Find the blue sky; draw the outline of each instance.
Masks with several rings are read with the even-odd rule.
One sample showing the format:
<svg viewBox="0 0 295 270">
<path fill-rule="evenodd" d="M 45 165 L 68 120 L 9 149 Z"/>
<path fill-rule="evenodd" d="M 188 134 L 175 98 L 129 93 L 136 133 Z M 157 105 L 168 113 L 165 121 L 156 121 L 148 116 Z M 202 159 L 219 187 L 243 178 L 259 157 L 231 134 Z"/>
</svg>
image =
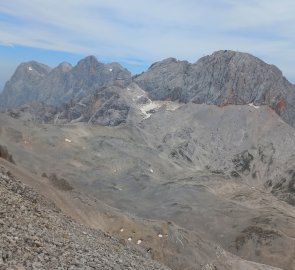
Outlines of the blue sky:
<svg viewBox="0 0 295 270">
<path fill-rule="evenodd" d="M 179 59 L 194 62 L 199 58 L 220 49 L 228 49 L 248 52 L 257 56 L 269 63 L 277 65 L 291 82 L 295 82 L 295 67 L 294 63 L 295 55 L 295 1 L 287 0 L 155 0 L 110 0 L 106 1 L 94 0 L 12 0 L 0 2 L 0 89 L 4 85 L 20 62 L 31 60 L 36 60 L 54 67 L 63 60 L 74 64 L 80 59 L 88 55 L 94 55 L 102 62 L 119 62 L 134 73 L 141 72 L 154 62 L 169 57 L 175 57 Z"/>
</svg>

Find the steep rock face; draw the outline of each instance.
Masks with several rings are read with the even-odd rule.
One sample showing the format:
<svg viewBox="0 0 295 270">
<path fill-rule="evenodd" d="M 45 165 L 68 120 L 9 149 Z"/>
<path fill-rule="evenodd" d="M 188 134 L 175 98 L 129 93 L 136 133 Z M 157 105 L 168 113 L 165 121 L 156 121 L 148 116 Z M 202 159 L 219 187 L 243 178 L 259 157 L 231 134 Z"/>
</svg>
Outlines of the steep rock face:
<svg viewBox="0 0 295 270">
<path fill-rule="evenodd" d="M 149 93 L 150 97 L 154 99 L 169 99 L 187 103 L 188 102 L 212 104 L 221 106 L 229 104 L 246 104 L 253 103 L 257 105 L 269 105 L 287 122 L 293 126 L 295 125 L 294 117 L 295 111 L 293 104 L 295 100 L 295 86 L 288 82 L 282 75 L 281 71 L 273 65 L 269 65 L 257 58 L 249 54 L 231 51 L 218 51 L 209 56 L 205 56 L 193 64 L 183 61 L 178 61 L 172 58 L 153 64 L 146 72 L 138 76 L 134 77 L 134 81 L 142 88 Z"/>
<path fill-rule="evenodd" d="M 66 62 L 62 63 L 57 67 L 51 70 L 50 68 L 35 62 L 30 62 L 22 64 L 18 67 L 11 80 L 5 85 L 3 92 L 0 96 L 0 106 L 4 108 L 10 108 L 37 101 L 45 102 L 46 104 L 58 106 L 71 100 L 88 94 L 93 92 L 99 88 L 115 84 L 125 86 L 131 81 L 131 73 L 127 70 L 117 63 L 105 64 L 99 62 L 93 55 L 79 61 L 77 65 L 73 67 Z"/>
<path fill-rule="evenodd" d="M 60 114 L 56 117 L 56 121 L 60 121 L 63 119 L 70 122 L 87 122 L 93 124 L 97 124 L 109 126 L 116 126 L 126 122 L 130 106 L 122 96 L 123 88 L 116 86 L 111 86 L 102 88 L 86 96 L 76 100 L 62 107 Z"/>
<path fill-rule="evenodd" d="M 178 61 L 173 57 L 154 64 L 146 72 L 133 77 L 133 81 L 141 88 L 149 94 L 150 98 L 154 100 L 177 101 L 185 103 L 191 102 L 201 104 L 212 104 L 220 106 L 231 104 L 239 104 L 268 105 L 278 113 L 291 126 L 295 127 L 295 109 L 294 105 L 295 99 L 295 86 L 287 81 L 279 69 L 272 65 L 268 65 L 259 59 L 249 54 L 231 51 L 218 51 L 209 56 L 205 56 L 193 64 L 183 61 Z M 35 62 L 30 62 L 20 65 L 0 96 L 0 108 L 12 108 L 34 102 L 43 102 L 47 105 L 58 107 L 65 104 L 69 107 L 73 106 L 85 97 L 90 98 L 109 86 L 126 88 L 131 83 L 131 73 L 117 63 L 105 64 L 99 63 L 95 57 L 89 56 L 82 60 L 74 67 L 65 62 L 53 69 Z M 106 93 L 101 93 L 105 100 Z"/>
<path fill-rule="evenodd" d="M 14 108 L 7 109 L 6 113 L 13 118 L 29 121 L 41 123 L 61 124 L 83 122 L 99 125 L 110 126 L 116 126 L 128 123 L 137 123 L 149 117 L 156 112 L 160 110 L 176 110 L 181 104 L 175 102 L 159 101 L 153 101 L 148 98 L 146 93 L 135 84 L 131 84 L 126 88 L 119 85 L 113 85 L 106 87 L 98 88 L 94 91 L 83 96 L 74 98 L 68 102 L 59 106 L 48 105 L 43 102 L 35 102 Z"/>
<path fill-rule="evenodd" d="M 0 96 L 0 107 L 15 107 L 23 104 L 37 99 L 39 94 L 39 89 L 38 87 L 42 81 L 50 72 L 51 68 L 47 66 L 34 61 L 30 61 L 32 62 L 23 63 L 19 65 L 12 77 L 5 85 L 4 89 Z"/>
</svg>

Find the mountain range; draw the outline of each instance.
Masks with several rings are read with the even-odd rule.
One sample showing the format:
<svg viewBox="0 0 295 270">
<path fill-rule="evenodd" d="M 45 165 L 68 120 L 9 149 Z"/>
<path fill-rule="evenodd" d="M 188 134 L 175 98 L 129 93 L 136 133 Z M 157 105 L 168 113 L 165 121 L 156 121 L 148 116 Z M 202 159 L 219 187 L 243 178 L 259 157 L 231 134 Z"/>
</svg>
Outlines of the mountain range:
<svg viewBox="0 0 295 270">
<path fill-rule="evenodd" d="M 0 108 L 12 108 L 34 102 L 41 102 L 47 105 L 58 107 L 62 106 L 69 107 L 75 106 L 73 114 L 66 116 L 70 121 L 81 118 L 85 121 L 89 121 L 92 115 L 88 112 L 88 116 L 84 117 L 83 108 L 77 108 L 77 104 L 82 104 L 92 108 L 92 112 L 97 110 L 105 102 L 94 102 L 94 100 L 105 100 L 102 96 L 111 95 L 114 103 L 126 95 L 125 91 L 115 91 L 117 95 L 109 94 L 114 92 L 114 87 L 125 89 L 132 82 L 146 92 L 151 100 L 176 101 L 183 103 L 209 104 L 223 106 L 231 104 L 240 105 L 249 104 L 270 106 L 281 118 L 292 126 L 295 125 L 294 118 L 295 86 L 289 82 L 275 66 L 267 64 L 250 54 L 224 50 L 202 58 L 192 65 L 186 61 L 178 61 L 172 57 L 153 64 L 146 72 L 132 77 L 130 72 L 117 63 L 105 64 L 99 63 L 93 55 L 83 59 L 74 67 L 67 63 L 62 63 L 54 69 L 34 61 L 21 64 L 16 70 L 12 77 L 6 84 L 0 98 Z M 114 111 L 126 118 L 126 107 L 119 101 L 120 105 L 113 103 Z M 110 91 L 105 89 L 111 87 Z M 110 98 L 106 97 L 109 103 Z M 91 100 L 93 104 L 88 104 Z"/>
<path fill-rule="evenodd" d="M 278 68 L 246 53 L 223 50 L 201 58 L 194 63 L 169 58 L 151 65 L 147 71 L 134 76 L 117 63 L 105 64 L 98 62 L 94 56 L 85 57 L 74 67 L 64 62 L 54 69 L 33 61 L 21 64 L 6 84 L 0 96 L 0 143 L 5 157 L 9 157 L 16 164 L 10 165 L 9 170 L 32 187 L 55 203 L 61 210 L 80 223 L 105 232 L 140 248 L 154 259 L 174 270 L 187 269 L 231 270 L 240 269 L 274 269 L 295 270 L 295 155 L 294 110 L 295 86 L 286 79 Z"/>
</svg>

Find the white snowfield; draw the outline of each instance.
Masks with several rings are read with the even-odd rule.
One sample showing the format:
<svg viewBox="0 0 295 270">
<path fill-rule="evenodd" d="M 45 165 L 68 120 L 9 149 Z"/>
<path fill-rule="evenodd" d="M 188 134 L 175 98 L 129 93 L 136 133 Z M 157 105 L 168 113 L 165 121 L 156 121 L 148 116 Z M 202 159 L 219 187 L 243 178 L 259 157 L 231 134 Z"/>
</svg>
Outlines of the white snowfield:
<svg viewBox="0 0 295 270">
<path fill-rule="evenodd" d="M 255 105 L 252 103 L 248 104 L 248 105 L 256 109 L 260 108 L 260 107 Z"/>
<path fill-rule="evenodd" d="M 149 103 L 139 106 L 139 108 L 143 114 L 145 119 L 149 118 L 149 117 L 153 114 L 148 111 L 160 109 L 161 107 L 165 108 L 165 110 L 169 111 L 173 111 L 180 107 L 180 104 L 175 102 L 169 101 L 153 101 L 149 100 Z"/>
<path fill-rule="evenodd" d="M 135 108 L 137 108 L 141 113 L 143 117 L 143 119 L 147 119 L 151 117 L 152 113 L 152 112 L 149 111 L 155 110 L 159 110 L 160 108 L 164 109 L 168 111 L 173 111 L 177 109 L 181 106 L 178 102 L 168 101 L 154 101 L 150 99 L 146 93 L 141 88 L 136 85 L 132 85 L 128 87 L 127 88 L 128 92 L 127 93 L 127 97 L 135 103 Z"/>
<path fill-rule="evenodd" d="M 32 67 L 29 66 L 28 69 L 30 71 L 34 70 L 32 68 Z"/>
</svg>

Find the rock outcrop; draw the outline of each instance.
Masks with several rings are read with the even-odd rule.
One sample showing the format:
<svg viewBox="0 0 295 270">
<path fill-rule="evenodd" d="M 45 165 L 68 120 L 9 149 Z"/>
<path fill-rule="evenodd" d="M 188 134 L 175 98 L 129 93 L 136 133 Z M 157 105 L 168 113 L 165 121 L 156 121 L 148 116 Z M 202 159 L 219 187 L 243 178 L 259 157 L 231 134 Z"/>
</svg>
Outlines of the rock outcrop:
<svg viewBox="0 0 295 270">
<path fill-rule="evenodd" d="M 220 106 L 231 104 L 240 104 L 269 105 L 288 123 L 293 126 L 295 125 L 295 110 L 294 106 L 295 96 L 295 86 L 288 82 L 279 69 L 272 65 L 269 65 L 257 58 L 249 54 L 225 50 L 223 51 L 218 51 L 209 56 L 206 56 L 200 59 L 195 63 L 191 64 L 186 61 L 178 61 L 174 58 L 170 58 L 154 64 L 144 73 L 135 77 L 134 80 L 141 88 L 148 92 L 151 98 L 157 100 L 176 100 L 186 103 L 191 102 L 201 104 L 212 104 Z"/>
<path fill-rule="evenodd" d="M 2 158 L 12 163 L 15 163 L 12 156 L 8 151 L 6 146 L 0 145 L 0 158 Z"/>
<path fill-rule="evenodd" d="M 102 101 L 108 96 L 113 99 L 113 87 L 125 88 L 130 84 L 131 80 L 148 93 L 149 97 L 154 100 L 177 101 L 181 103 L 191 102 L 201 104 L 211 104 L 221 106 L 232 104 L 242 105 L 246 104 L 261 105 L 268 105 L 290 125 L 295 127 L 295 86 L 289 82 L 275 66 L 267 64 L 259 59 L 247 53 L 223 50 L 204 57 L 193 64 L 186 61 L 178 61 L 173 57 L 153 64 L 147 71 L 135 76 L 131 79 L 131 73 L 117 63 L 103 64 L 97 61 L 95 57 L 91 56 L 84 58 L 74 67 L 65 62 L 53 69 L 36 62 L 21 63 L 12 77 L 6 84 L 3 92 L 0 96 L 0 108 L 12 108 L 34 102 L 42 102 L 46 105 L 57 107 L 65 106 L 72 107 L 79 103 L 81 99 L 95 98 L 95 96 L 103 96 Z M 115 125 L 125 122 L 120 120 L 105 120 L 89 121 L 98 124 Z M 126 118 L 127 107 L 120 105 L 118 119 Z M 104 106 L 111 105 L 110 109 L 104 107 L 103 112 L 113 110 L 113 102 L 107 102 Z M 80 119 L 74 115 L 67 120 Z M 74 111 L 82 111 L 75 107 Z M 108 94 L 106 88 L 111 91 Z"/>
<path fill-rule="evenodd" d="M 35 61 L 31 61 L 24 63 L 20 64 L 11 78 L 5 85 L 4 89 L 0 95 L 0 107 L 4 108 L 11 107 L 16 107 L 33 101 L 38 100 L 39 90 L 40 92 L 39 86 L 47 75 L 51 72 L 51 68 Z"/>
<path fill-rule="evenodd" d="M 77 65 L 73 67 L 69 64 L 65 62 L 53 69 L 34 61 L 21 64 L 12 77 L 6 84 L 0 98 L 0 107 L 5 108 L 11 108 L 38 101 L 51 105 L 58 106 L 71 100 L 89 94 L 102 87 L 113 85 L 118 85 L 125 86 L 131 81 L 131 73 L 127 70 L 117 63 L 105 64 L 98 62 L 94 56 L 89 56 L 84 59 L 80 60 Z"/>
</svg>

